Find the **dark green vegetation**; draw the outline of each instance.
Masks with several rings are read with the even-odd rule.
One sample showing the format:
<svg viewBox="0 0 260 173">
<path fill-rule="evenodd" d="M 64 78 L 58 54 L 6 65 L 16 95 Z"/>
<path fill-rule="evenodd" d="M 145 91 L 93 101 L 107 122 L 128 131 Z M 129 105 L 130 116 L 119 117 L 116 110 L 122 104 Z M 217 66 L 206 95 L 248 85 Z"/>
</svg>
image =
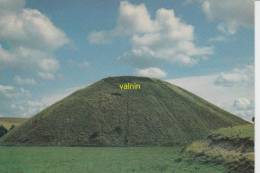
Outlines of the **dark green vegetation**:
<svg viewBox="0 0 260 173">
<path fill-rule="evenodd" d="M 201 163 L 194 161 L 185 160 L 186 156 L 180 153 L 180 148 L 168 147 L 122 147 L 124 148 L 116 147 L 112 148 L 108 147 L 99 148 L 93 147 L 72 147 L 67 148 L 61 147 L 0 147 L 0 172 L 3 173 L 227 173 L 227 169 L 222 166 Z"/>
<path fill-rule="evenodd" d="M 242 125 L 229 128 L 222 128 L 213 132 L 212 134 L 208 136 L 207 140 L 197 141 L 193 142 L 190 146 L 188 146 L 186 150 L 192 154 L 197 160 L 208 163 L 208 162 L 212 163 L 216 163 L 227 166 L 231 172 L 238 173 L 254 173 L 254 129 L 253 125 Z"/>
<path fill-rule="evenodd" d="M 0 125 L 0 137 L 4 136 L 8 131 L 3 125 Z"/>
<path fill-rule="evenodd" d="M 106 78 L 95 83 L 94 84 L 76 92 L 39 113 L 18 128 L 16 128 L 3 137 L 1 143 L 4 145 L 25 145 L 70 146 L 135 146 L 139 145 L 143 146 L 154 145 L 167 146 L 171 145 L 186 144 L 194 140 L 206 137 L 210 131 L 215 129 L 248 123 L 241 119 L 176 86 L 159 80 L 141 77 L 128 77 L 114 77 Z M 119 85 L 128 82 L 141 84 L 141 90 L 120 90 Z"/>
<path fill-rule="evenodd" d="M 15 126 L 16 127 L 18 126 L 27 120 L 26 118 L 17 118 L 9 117 L 11 118 L 4 117 L 0 117 L 0 125 L 3 125 L 6 129 L 10 129 L 10 128 Z"/>
</svg>

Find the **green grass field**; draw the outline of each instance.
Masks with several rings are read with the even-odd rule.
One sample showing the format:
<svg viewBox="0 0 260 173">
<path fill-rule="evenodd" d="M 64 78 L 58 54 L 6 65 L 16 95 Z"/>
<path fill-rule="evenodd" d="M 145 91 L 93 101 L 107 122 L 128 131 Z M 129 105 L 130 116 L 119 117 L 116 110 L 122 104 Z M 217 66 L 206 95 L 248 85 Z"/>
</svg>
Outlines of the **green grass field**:
<svg viewBox="0 0 260 173">
<path fill-rule="evenodd" d="M 180 148 L 168 147 L 141 147 L 121 148 L 115 147 L 113 148 L 69 147 L 0 147 L 0 172 L 3 173 L 134 173 L 181 173 L 226 173 L 227 171 L 224 167 L 211 164 L 205 164 L 190 160 L 180 152 Z"/>
</svg>

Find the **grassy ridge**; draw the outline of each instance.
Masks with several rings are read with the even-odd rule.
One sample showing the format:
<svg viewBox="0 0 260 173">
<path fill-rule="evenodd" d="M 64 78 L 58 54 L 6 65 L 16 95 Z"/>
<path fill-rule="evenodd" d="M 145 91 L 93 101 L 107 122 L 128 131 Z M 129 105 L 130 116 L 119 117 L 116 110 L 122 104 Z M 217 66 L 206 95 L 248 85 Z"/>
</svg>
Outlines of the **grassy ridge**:
<svg viewBox="0 0 260 173">
<path fill-rule="evenodd" d="M 158 146 L 181 145 L 186 144 L 194 140 L 204 138 L 214 129 L 248 123 L 235 116 L 176 86 L 159 80 L 141 77 L 134 77 L 124 76 L 122 77 L 112 77 L 101 80 L 75 93 L 44 110 L 18 128 L 13 130 L 3 138 L 1 143 L 7 145 L 35 145 L 68 146 L 145 146 L 154 145 Z M 120 90 L 119 85 L 128 82 L 132 82 L 141 84 L 141 90 L 129 91 Z"/>
<path fill-rule="evenodd" d="M 103 172 L 112 173 L 227 173 L 227 170 L 222 166 L 218 166 L 211 164 L 204 164 L 196 162 L 189 162 L 185 160 L 185 156 L 180 153 L 180 148 L 166 147 L 137 147 L 133 148 L 129 147 L 119 148 L 108 148 L 110 147 L 102 148 L 89 147 L 79 148 L 75 147 L 71 148 L 55 147 L 0 147 L 0 172 L 7 173 L 42 173 L 46 172 L 51 173 L 66 173 L 70 172 L 77 173 L 105 173 Z"/>
<path fill-rule="evenodd" d="M 254 129 L 253 125 L 249 124 L 248 125 L 238 126 L 236 126 L 228 128 L 222 128 L 217 130 L 212 133 L 211 138 L 215 139 L 216 140 L 226 139 L 231 140 L 236 140 L 238 139 L 250 141 L 254 141 Z"/>
<path fill-rule="evenodd" d="M 203 162 L 219 163 L 227 166 L 232 172 L 237 173 L 254 173 L 254 129 L 253 125 L 243 125 L 241 126 L 237 126 L 230 128 L 222 128 L 213 132 L 208 138 L 207 140 L 197 141 L 193 142 L 190 146 L 187 147 L 186 151 L 190 152 L 194 156 L 199 160 Z"/>
</svg>

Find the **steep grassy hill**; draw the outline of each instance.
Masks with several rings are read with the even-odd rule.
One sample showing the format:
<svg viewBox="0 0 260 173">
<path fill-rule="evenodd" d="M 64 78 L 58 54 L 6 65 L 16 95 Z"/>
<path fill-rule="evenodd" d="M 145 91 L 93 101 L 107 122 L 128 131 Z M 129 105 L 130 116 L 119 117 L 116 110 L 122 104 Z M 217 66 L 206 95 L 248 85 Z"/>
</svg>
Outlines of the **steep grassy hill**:
<svg viewBox="0 0 260 173">
<path fill-rule="evenodd" d="M 168 145 L 185 144 L 196 139 L 200 139 L 208 135 L 210 131 L 218 128 L 231 126 L 248 123 L 243 120 L 178 87 L 163 81 L 149 78 L 124 76 L 122 77 L 110 77 L 99 81 L 83 89 L 76 92 L 39 113 L 21 126 L 4 136 L 1 143 L 4 145 L 42 145 L 65 146 L 125 146 L 148 145 Z M 141 90 L 121 90 L 119 85 L 127 82 L 141 84 Z"/>
</svg>

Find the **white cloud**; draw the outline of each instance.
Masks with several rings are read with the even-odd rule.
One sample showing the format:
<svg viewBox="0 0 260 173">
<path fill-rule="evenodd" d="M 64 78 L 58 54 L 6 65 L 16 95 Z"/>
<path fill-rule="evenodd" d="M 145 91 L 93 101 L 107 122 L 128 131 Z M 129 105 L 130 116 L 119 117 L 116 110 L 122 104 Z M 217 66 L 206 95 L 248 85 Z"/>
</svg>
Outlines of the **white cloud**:
<svg viewBox="0 0 260 173">
<path fill-rule="evenodd" d="M 15 80 L 16 84 L 21 85 L 35 85 L 38 83 L 32 78 L 23 78 L 19 76 L 15 76 L 14 78 L 14 82 Z"/>
<path fill-rule="evenodd" d="M 0 83 L 0 103 L 3 102 L 7 104 L 9 99 L 14 99 L 18 97 L 23 97 L 21 96 L 29 97 L 31 95 L 30 91 L 26 90 L 23 88 L 16 88 L 15 86 L 7 85 L 1 85 Z"/>
<path fill-rule="evenodd" d="M 26 71 L 37 74 L 38 72 L 43 73 L 50 73 L 54 74 L 58 69 L 58 62 L 53 55 L 54 51 L 61 47 L 69 42 L 69 40 L 63 31 L 62 31 L 54 25 L 50 19 L 39 11 L 34 9 L 25 8 L 25 1 L 21 0 L 0 0 L 0 45 L 3 44 L 0 47 L 0 69 L 8 69 L 12 68 L 19 72 L 19 70 Z M 8 45 L 8 48 L 3 47 L 3 45 Z"/>
<path fill-rule="evenodd" d="M 55 75 L 51 73 L 41 72 L 39 72 L 38 75 L 41 79 L 48 80 L 54 80 L 55 79 Z"/>
<path fill-rule="evenodd" d="M 222 35 L 218 35 L 218 36 L 213 37 L 208 40 L 208 42 L 212 43 L 221 42 L 227 41 L 227 38 L 226 37 Z"/>
<path fill-rule="evenodd" d="M 134 5 L 126 1 L 121 1 L 120 4 L 119 11 L 119 15 L 117 21 L 117 25 L 113 30 L 105 31 L 95 31 L 91 33 L 88 35 L 88 39 L 90 43 L 99 44 L 103 44 L 108 42 L 115 37 L 119 36 L 126 35 L 130 36 L 137 33 L 145 33 L 150 32 L 155 30 L 153 21 L 152 21 L 149 13 L 144 4 L 136 5 Z"/>
<path fill-rule="evenodd" d="M 5 85 L 1 85 L 0 83 L 0 94 L 6 96 L 6 97 L 10 97 L 10 96 L 13 92 L 15 89 L 13 86 Z"/>
<path fill-rule="evenodd" d="M 13 115 L 19 112 L 18 109 L 14 109 L 14 103 L 20 104 L 19 109 L 22 109 L 22 106 L 25 101 L 31 97 L 31 93 L 29 91 L 22 88 L 17 88 L 13 86 L 7 85 L 1 85 L 0 83 L 0 106 L 1 114 L 6 115 Z"/>
<path fill-rule="evenodd" d="M 25 5 L 25 1 L 23 0 L 0 0 L 0 13 L 4 14 L 9 12 L 12 11 L 10 12 L 14 11 L 18 11 L 21 10 L 24 6 Z"/>
<path fill-rule="evenodd" d="M 227 87 L 231 87 L 235 85 L 254 85 L 254 66 L 252 65 L 247 65 L 242 68 L 236 68 L 229 72 L 224 72 L 222 73 L 216 78 L 215 83 L 217 85 L 225 86 Z"/>
<path fill-rule="evenodd" d="M 227 85 L 220 85 L 216 84 L 216 81 L 221 74 L 211 74 L 213 75 L 197 76 L 193 76 L 175 79 L 169 79 L 168 81 L 190 91 L 195 94 L 211 102 L 216 105 L 241 117 L 250 121 L 254 114 L 254 85 L 241 85 L 237 84 L 231 85 L 225 86 Z M 248 68 L 246 66 L 240 68 Z M 230 71 L 231 73 L 234 69 Z"/>
<path fill-rule="evenodd" d="M 72 68 L 75 68 L 83 70 L 89 68 L 90 64 L 89 62 L 85 60 L 81 61 L 73 59 L 74 60 L 71 59 L 67 61 L 68 65 Z"/>
<path fill-rule="evenodd" d="M 243 27 L 246 28 L 253 28 L 254 22 L 254 0 L 237 0 L 233 1 L 223 0 L 193 0 L 193 2 L 197 2 L 201 4 L 201 7 L 207 18 L 211 21 L 215 21 L 219 22 L 218 29 L 220 31 L 227 34 L 235 34 L 239 28 Z"/>
<path fill-rule="evenodd" d="M 127 59 L 126 61 L 138 64 L 142 62 L 146 62 L 164 61 L 172 63 L 177 63 L 187 65 L 191 65 L 213 53 L 212 47 L 200 47 L 195 44 L 194 27 L 191 25 L 187 24 L 181 19 L 176 16 L 174 10 L 161 8 L 156 11 L 155 19 L 152 19 L 145 5 L 143 4 L 135 5 L 126 1 L 120 2 L 118 21 L 117 19 L 117 24 L 113 30 L 107 31 L 96 31 L 89 34 L 88 38 L 91 43 L 106 43 L 114 37 L 123 36 L 129 36 L 132 45 L 132 49 L 124 54 L 120 59 Z"/>
<path fill-rule="evenodd" d="M 113 32 L 99 31 L 95 31 L 91 33 L 88 36 L 88 41 L 93 44 L 104 44 L 110 42 L 111 39 L 113 38 L 114 34 Z"/>
<path fill-rule="evenodd" d="M 59 69 L 59 65 L 58 63 L 55 59 L 47 58 L 46 59 L 42 59 L 42 60 L 39 65 L 42 70 L 48 72 L 53 72 L 57 71 L 58 67 Z"/>
<path fill-rule="evenodd" d="M 251 118 L 254 117 L 254 101 L 247 98 L 239 98 L 235 100 L 233 104 L 234 111 L 236 114 L 249 119 L 253 119 Z"/>
<path fill-rule="evenodd" d="M 22 47 L 14 48 L 11 50 L 7 51 L 0 47 L 0 70 L 10 69 L 14 69 L 16 71 L 20 73 L 26 72 L 30 72 L 31 74 L 35 74 L 35 77 L 40 76 L 36 74 L 50 74 L 55 77 L 55 74 L 58 70 L 59 66 L 59 62 L 54 58 L 52 54 L 38 50 Z"/>
<path fill-rule="evenodd" d="M 246 98 L 239 98 L 235 100 L 233 104 L 234 107 L 238 110 L 247 110 L 252 108 L 254 104 L 253 101 L 250 100 Z"/>
<path fill-rule="evenodd" d="M 88 63 L 90 62 L 84 61 L 79 64 L 78 65 L 79 67 L 83 69 L 88 68 L 90 64 Z"/>
<path fill-rule="evenodd" d="M 78 87 L 74 87 L 66 89 L 62 91 L 59 91 L 54 94 L 53 94 L 36 99 L 28 99 L 23 106 L 25 108 L 23 113 L 22 114 L 26 116 L 31 116 L 39 112 L 45 108 L 66 97 L 79 89 L 83 88 L 81 87 L 83 86 L 76 86 Z"/>
<path fill-rule="evenodd" d="M 167 76 L 165 75 L 167 75 L 165 71 L 164 71 L 159 68 L 153 67 L 148 67 L 150 68 L 140 69 L 136 70 L 135 74 L 138 76 L 142 76 L 156 78 L 163 78 Z"/>
<path fill-rule="evenodd" d="M 154 21 L 152 21 L 149 13 L 145 5 L 144 4 L 136 5 L 130 3 L 126 1 L 122 1 L 120 4 L 119 11 L 118 24 L 117 29 L 119 32 L 128 33 L 126 34 L 141 33 L 145 33 L 153 31 L 157 29 L 152 27 L 154 27 Z"/>
<path fill-rule="evenodd" d="M 52 93 L 49 95 L 43 97 L 37 98 L 32 98 L 32 94 L 29 91 L 19 87 L 17 87 L 6 85 L 1 85 L 0 83 L 0 104 L 1 116 L 5 117 L 8 116 L 22 116 L 29 117 L 37 113 L 47 107 L 60 100 L 69 95 L 75 91 L 81 88 L 82 88 L 82 86 L 74 87 Z"/>
<path fill-rule="evenodd" d="M 0 39 L 9 43 L 13 45 L 30 47 L 30 48 L 52 50 L 56 49 L 69 42 L 66 36 L 61 30 L 54 26 L 54 24 L 44 15 L 40 11 L 33 9 L 28 9 L 23 7 L 20 9 L 15 9 L 15 11 L 9 11 L 5 13 L 0 16 Z M 14 0 L 9 0 L 12 1 Z"/>
<path fill-rule="evenodd" d="M 0 85 L 0 92 L 2 92 L 9 91 L 15 89 L 11 86 L 5 85 Z"/>
</svg>

